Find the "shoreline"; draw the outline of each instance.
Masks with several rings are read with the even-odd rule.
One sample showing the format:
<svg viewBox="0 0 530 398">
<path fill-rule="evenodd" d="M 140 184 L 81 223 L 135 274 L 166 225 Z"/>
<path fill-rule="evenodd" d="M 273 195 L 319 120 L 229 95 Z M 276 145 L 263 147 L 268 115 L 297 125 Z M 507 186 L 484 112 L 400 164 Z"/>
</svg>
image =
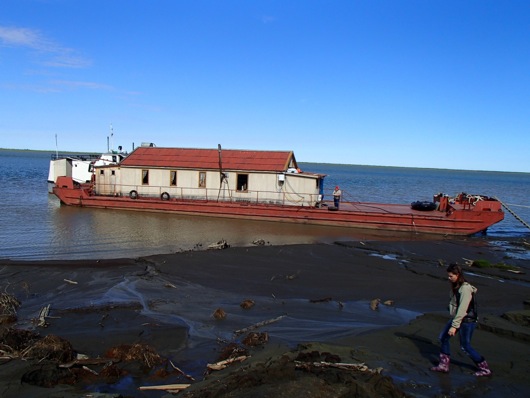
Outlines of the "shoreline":
<svg viewBox="0 0 530 398">
<path fill-rule="evenodd" d="M 528 307 L 524 305 L 530 298 L 528 260 L 513 258 L 502 248 L 493 247 L 484 239 L 443 240 L 437 241 L 355 241 L 305 245 L 236 247 L 223 250 L 193 251 L 128 259 L 100 260 L 22 261 L 0 260 L 0 274 L 5 282 L 1 288 L 19 298 L 18 326 L 35 329 L 42 335 L 55 334 L 70 341 L 74 350 L 96 357 L 121 344 L 149 343 L 162 356 L 196 379 L 183 396 L 226 396 L 217 386 L 219 378 L 227 385 L 239 385 L 244 374 L 247 379 L 269 362 L 271 375 L 267 383 L 255 381 L 240 393 L 269 388 L 269 396 L 278 396 L 279 391 L 291 391 L 290 397 L 307 396 L 302 380 L 310 379 L 312 388 L 323 388 L 327 370 L 319 373 L 294 370 L 288 379 L 273 372 L 282 357 L 291 367 L 290 357 L 313 351 L 333 352 L 345 362 L 364 362 L 371 369 L 382 367 L 381 382 L 408 396 L 457 395 L 464 392 L 470 397 L 508 395 L 530 393 L 525 377 L 530 368 L 523 354 L 529 347 Z M 494 372 L 493 378 L 478 380 L 471 375 L 472 363 L 459 352 L 456 341 L 452 344 L 456 363 L 451 374 L 440 376 L 428 371 L 437 354 L 437 336 L 447 316 L 448 287 L 445 277 L 445 264 L 456 261 L 462 263 L 467 260 L 485 259 L 494 264 L 506 262 L 522 268 L 522 275 L 495 268 L 482 269 L 470 268 L 469 281 L 479 288 L 481 322 L 472 343 L 488 360 Z M 269 335 L 267 344 L 249 348 L 251 358 L 199 381 L 207 363 L 217 360 L 223 342 L 241 342 L 232 336 L 235 330 L 286 314 L 287 318 L 256 330 Z M 19 382 L 31 363 L 14 359 L 0 365 L 4 372 L 0 379 L 0 394 L 5 397 L 29 394 L 38 397 L 61 390 L 67 396 L 80 396 L 84 383 L 50 389 Z M 106 383 L 94 383 L 111 395 L 146 396 L 137 390 L 138 385 L 164 384 L 168 381 L 186 382 L 186 378 L 173 374 L 155 379 L 135 369 L 132 384 L 125 386 Z M 52 304 L 47 328 L 36 328 L 30 321 L 45 304 Z M 394 304 L 372 310 L 369 305 L 373 299 L 391 300 Z M 352 382 L 331 383 L 325 385 L 333 391 L 352 387 Z M 239 303 L 246 298 L 256 302 L 253 308 L 242 310 Z M 217 320 L 212 315 L 218 307 L 228 313 L 225 319 Z M 355 319 L 363 319 L 366 328 L 353 325 Z M 376 395 L 374 385 L 363 386 Z M 232 391 L 230 397 L 245 396 Z M 507 313 L 513 315 L 508 319 L 501 317 Z"/>
</svg>

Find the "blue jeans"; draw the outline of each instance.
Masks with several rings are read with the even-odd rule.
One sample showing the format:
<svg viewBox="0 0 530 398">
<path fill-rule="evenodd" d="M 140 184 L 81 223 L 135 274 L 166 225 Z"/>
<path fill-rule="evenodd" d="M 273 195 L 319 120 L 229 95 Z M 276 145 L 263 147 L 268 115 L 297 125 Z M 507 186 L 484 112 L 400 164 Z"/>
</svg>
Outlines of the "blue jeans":
<svg viewBox="0 0 530 398">
<path fill-rule="evenodd" d="M 471 339 L 476 326 L 476 322 L 462 322 L 458 331 L 460 342 L 461 349 L 476 363 L 481 363 L 484 359 L 471 345 Z M 448 334 L 448 332 L 451 327 L 452 321 L 449 321 L 443 330 L 439 337 L 441 345 L 441 350 L 440 350 L 443 354 L 450 355 L 450 346 L 449 341 L 451 337 Z"/>
</svg>

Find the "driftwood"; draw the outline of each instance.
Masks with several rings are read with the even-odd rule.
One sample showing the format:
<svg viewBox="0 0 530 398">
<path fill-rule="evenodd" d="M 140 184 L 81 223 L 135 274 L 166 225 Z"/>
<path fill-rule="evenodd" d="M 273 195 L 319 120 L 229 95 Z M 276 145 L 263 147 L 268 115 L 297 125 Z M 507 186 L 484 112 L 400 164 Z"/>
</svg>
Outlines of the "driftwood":
<svg viewBox="0 0 530 398">
<path fill-rule="evenodd" d="M 88 358 L 84 359 L 77 359 L 63 364 L 59 364 L 59 368 L 70 368 L 74 366 L 75 366 L 98 365 L 115 363 L 120 361 L 107 358 Z"/>
<path fill-rule="evenodd" d="M 49 303 L 48 305 L 42 308 L 39 315 L 37 323 L 37 326 L 44 327 L 46 327 L 47 326 L 46 317 L 48 317 L 49 312 L 50 308 L 51 305 Z"/>
<path fill-rule="evenodd" d="M 289 275 L 285 275 L 285 276 L 282 274 L 276 274 L 271 277 L 271 281 L 272 281 L 280 277 L 285 277 L 285 279 L 290 280 L 292 280 L 296 278 L 300 273 L 300 271 L 297 271 L 297 273 Z"/>
<path fill-rule="evenodd" d="M 207 369 L 210 370 L 221 370 L 225 368 L 229 365 L 235 362 L 241 362 L 250 357 L 248 356 L 243 355 L 243 356 L 236 357 L 217 362 L 213 364 L 207 364 Z"/>
<path fill-rule="evenodd" d="M 278 321 L 284 318 L 286 316 L 284 315 L 283 315 L 276 318 L 271 319 L 260 322 L 245 328 L 234 331 L 234 335 L 239 335 L 250 331 L 258 328 Z"/>
<path fill-rule="evenodd" d="M 187 388 L 192 384 L 168 384 L 166 385 L 161 385 L 145 386 L 141 386 L 137 389 L 142 390 L 165 390 L 170 392 L 173 391 L 177 392 L 185 389 Z"/>
<path fill-rule="evenodd" d="M 173 364 L 173 363 L 170 359 L 169 361 L 170 365 L 174 368 L 173 369 L 187 378 L 192 381 L 196 381 L 195 380 L 192 376 L 185 373 L 179 368 Z"/>
<path fill-rule="evenodd" d="M 299 369 L 311 370 L 311 368 L 335 368 L 343 370 L 358 371 L 371 373 L 376 374 L 380 374 L 383 369 L 381 368 L 370 369 L 366 364 L 362 363 L 342 363 L 320 362 L 307 362 L 295 361 L 295 367 Z"/>
<path fill-rule="evenodd" d="M 91 373 L 95 375 L 100 375 L 97 372 L 91 369 L 86 366 L 82 366 L 82 369 Z"/>
<path fill-rule="evenodd" d="M 328 302 L 332 301 L 332 297 L 324 297 L 326 298 L 314 299 L 309 299 L 310 303 L 315 303 Z"/>
<path fill-rule="evenodd" d="M 208 249 L 211 250 L 220 250 L 225 249 L 229 247 L 228 243 L 224 239 L 217 242 L 208 245 Z"/>
<path fill-rule="evenodd" d="M 379 305 L 381 301 L 379 298 L 377 298 L 370 301 L 370 308 L 374 311 L 378 310 Z"/>
</svg>

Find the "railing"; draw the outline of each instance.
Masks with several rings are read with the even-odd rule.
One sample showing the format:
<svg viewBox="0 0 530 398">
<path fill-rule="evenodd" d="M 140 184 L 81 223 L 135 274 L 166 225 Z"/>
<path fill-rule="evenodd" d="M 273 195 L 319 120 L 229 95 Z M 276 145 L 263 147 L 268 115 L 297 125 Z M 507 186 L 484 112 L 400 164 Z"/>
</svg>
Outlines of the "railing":
<svg viewBox="0 0 530 398">
<path fill-rule="evenodd" d="M 241 191 L 225 188 L 204 188 L 176 187 L 145 185 L 104 184 L 98 183 L 95 186 L 94 192 L 99 195 L 110 196 L 130 196 L 132 192 L 136 193 L 137 197 L 142 198 L 154 198 L 159 199 L 167 194 L 169 197 L 163 199 L 180 200 L 191 200 L 218 201 L 236 203 L 285 205 L 292 206 L 305 206 L 314 207 L 318 205 L 321 195 L 314 193 L 305 193 L 287 192 L 283 190 L 277 191 Z"/>
<path fill-rule="evenodd" d="M 78 160 L 87 161 L 97 160 L 99 159 L 101 155 L 93 154 L 51 154 L 51 160 L 55 160 L 67 158 L 78 159 Z"/>
</svg>

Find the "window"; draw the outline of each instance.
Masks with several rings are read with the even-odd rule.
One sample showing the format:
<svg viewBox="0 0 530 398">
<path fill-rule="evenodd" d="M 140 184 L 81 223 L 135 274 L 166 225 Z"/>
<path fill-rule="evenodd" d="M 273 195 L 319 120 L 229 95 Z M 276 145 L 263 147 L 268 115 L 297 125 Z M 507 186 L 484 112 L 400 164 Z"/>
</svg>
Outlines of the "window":
<svg viewBox="0 0 530 398">
<path fill-rule="evenodd" d="M 177 184 L 177 172 L 175 171 L 170 171 L 170 186 L 176 186 Z"/>
<path fill-rule="evenodd" d="M 149 170 L 142 170 L 142 185 L 149 185 Z"/>
<path fill-rule="evenodd" d="M 201 188 L 205 188 L 206 186 L 206 172 L 199 172 L 199 187 Z"/>
<path fill-rule="evenodd" d="M 240 192 L 247 192 L 248 190 L 248 174 L 238 174 L 237 177 L 237 186 L 236 190 Z"/>
<path fill-rule="evenodd" d="M 104 175 L 104 170 L 100 170 L 100 175 Z"/>
<path fill-rule="evenodd" d="M 111 175 L 115 175 L 115 170 L 112 170 L 111 173 Z"/>
</svg>

